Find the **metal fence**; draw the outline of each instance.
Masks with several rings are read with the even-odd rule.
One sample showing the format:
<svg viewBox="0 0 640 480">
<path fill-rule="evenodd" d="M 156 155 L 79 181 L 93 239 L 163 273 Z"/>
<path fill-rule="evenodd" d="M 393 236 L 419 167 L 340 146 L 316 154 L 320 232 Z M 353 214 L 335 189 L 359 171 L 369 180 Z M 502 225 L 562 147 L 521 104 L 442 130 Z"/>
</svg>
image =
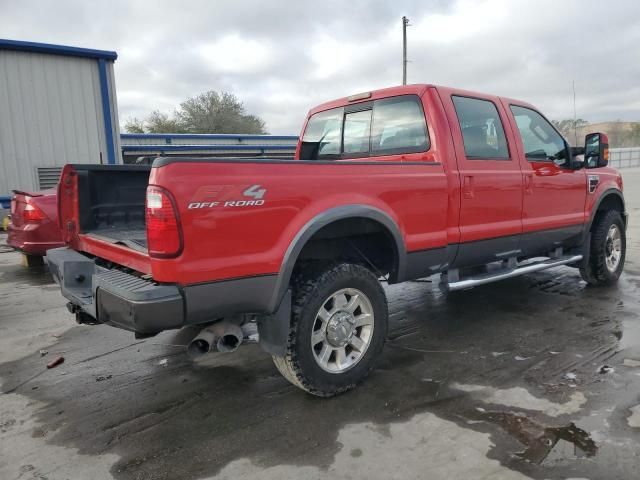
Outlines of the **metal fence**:
<svg viewBox="0 0 640 480">
<path fill-rule="evenodd" d="M 124 163 L 134 163 L 143 158 L 148 160 L 158 156 L 199 156 L 219 156 L 246 157 L 265 156 L 277 158 L 293 158 L 297 145 L 298 137 L 293 135 L 255 135 L 233 134 L 121 134 L 122 155 Z"/>
<path fill-rule="evenodd" d="M 609 165 L 616 168 L 640 167 L 640 147 L 631 147 L 627 148 L 610 148 L 610 160 Z"/>
</svg>

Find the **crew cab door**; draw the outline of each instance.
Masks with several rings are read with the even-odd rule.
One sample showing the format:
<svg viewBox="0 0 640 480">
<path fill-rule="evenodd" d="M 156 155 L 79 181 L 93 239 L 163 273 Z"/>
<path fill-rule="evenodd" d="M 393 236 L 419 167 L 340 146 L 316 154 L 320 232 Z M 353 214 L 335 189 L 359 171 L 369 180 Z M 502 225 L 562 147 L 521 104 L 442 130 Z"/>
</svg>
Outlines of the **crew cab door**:
<svg viewBox="0 0 640 480">
<path fill-rule="evenodd" d="M 457 255 L 453 263 L 453 267 L 476 265 L 508 258 L 517 254 L 522 226 L 522 176 L 519 163 L 511 146 L 513 142 L 512 132 L 505 127 L 507 116 L 498 98 L 492 97 L 470 97 L 454 94 L 445 103 L 454 142 L 461 187 L 461 201 L 459 225 L 460 233 L 460 242 Z"/>
<path fill-rule="evenodd" d="M 571 169 L 569 149 L 567 143 L 547 119 L 531 107 L 504 102 L 505 109 L 509 109 L 511 126 L 517 139 L 516 145 L 523 176 L 524 188 L 523 213 L 523 233 L 521 245 L 524 254 L 545 253 L 559 246 L 572 246 L 579 243 L 585 219 L 585 204 L 587 192 L 586 174 L 584 169 Z"/>
</svg>

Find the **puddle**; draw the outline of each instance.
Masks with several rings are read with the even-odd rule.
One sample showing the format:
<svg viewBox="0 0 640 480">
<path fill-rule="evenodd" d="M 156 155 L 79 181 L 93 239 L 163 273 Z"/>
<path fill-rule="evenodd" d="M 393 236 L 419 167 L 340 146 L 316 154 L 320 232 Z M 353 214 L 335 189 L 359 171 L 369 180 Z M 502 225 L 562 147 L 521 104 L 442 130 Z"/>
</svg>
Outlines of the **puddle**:
<svg viewBox="0 0 640 480">
<path fill-rule="evenodd" d="M 91 478 L 96 479 L 111 478 L 108 472 L 112 465 L 120 459 L 118 455 L 107 453 L 92 456 L 90 461 L 76 449 L 51 444 L 50 440 L 57 433 L 36 420 L 36 412 L 45 405 L 17 394 L 11 394 L 2 396 L 3 409 L 0 413 L 0 432 L 3 460 L 0 464 L 0 479 L 48 479 L 52 480 L 61 478 L 84 479 Z"/>
<path fill-rule="evenodd" d="M 481 401 L 488 404 L 503 405 L 509 407 L 538 411 L 552 417 L 569 414 L 577 413 L 586 402 L 587 400 L 582 392 L 574 392 L 567 402 L 561 404 L 552 402 L 542 398 L 535 397 L 522 387 L 517 387 L 506 389 L 499 389 L 477 385 L 453 384 L 452 387 L 465 392 L 471 393 Z"/>
<path fill-rule="evenodd" d="M 526 461 L 537 464 L 542 464 L 548 459 L 562 459 L 586 457 L 591 457 L 596 454 L 598 447 L 586 431 L 578 427 L 573 423 L 558 427 L 541 425 L 525 416 L 510 412 L 501 412 L 491 411 L 489 412 L 479 412 L 478 418 L 498 425 L 526 447 L 523 452 L 516 453 L 516 455 Z"/>
<path fill-rule="evenodd" d="M 340 431 L 337 440 L 342 447 L 331 461 L 322 467 L 300 466 L 283 464 L 265 467 L 246 458 L 234 460 L 225 466 L 215 478 L 240 478 L 249 480 L 319 478 L 354 479 L 390 478 L 419 479 L 423 478 L 436 479 L 498 478 L 502 480 L 524 480 L 528 477 L 501 464 L 497 460 L 488 458 L 487 454 L 494 446 L 489 434 L 467 429 L 428 413 L 416 415 L 406 422 L 390 424 L 388 432 L 382 433 L 377 430 L 376 425 L 369 422 L 349 424 Z"/>
</svg>

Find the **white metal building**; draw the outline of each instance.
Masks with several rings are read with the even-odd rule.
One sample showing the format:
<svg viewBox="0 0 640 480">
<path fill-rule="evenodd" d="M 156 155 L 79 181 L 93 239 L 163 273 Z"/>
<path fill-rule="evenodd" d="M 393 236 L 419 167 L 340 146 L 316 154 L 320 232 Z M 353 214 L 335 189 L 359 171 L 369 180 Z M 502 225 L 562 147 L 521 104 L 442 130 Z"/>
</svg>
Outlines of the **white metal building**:
<svg viewBox="0 0 640 480">
<path fill-rule="evenodd" d="M 67 163 L 122 164 L 113 63 L 118 55 L 114 52 L 11 40 L 0 39 L 0 197 L 9 195 L 12 189 L 37 190 L 54 186 L 57 182 L 60 170 Z"/>
</svg>

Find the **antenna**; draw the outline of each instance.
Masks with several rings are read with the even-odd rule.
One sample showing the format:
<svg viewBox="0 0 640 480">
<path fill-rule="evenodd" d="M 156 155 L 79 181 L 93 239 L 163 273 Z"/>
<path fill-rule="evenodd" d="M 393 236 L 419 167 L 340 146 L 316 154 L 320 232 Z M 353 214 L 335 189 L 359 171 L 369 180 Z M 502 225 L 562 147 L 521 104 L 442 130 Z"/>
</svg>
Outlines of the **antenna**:
<svg viewBox="0 0 640 480">
<path fill-rule="evenodd" d="M 403 39 L 403 75 L 402 84 L 405 85 L 407 84 L 407 43 L 406 26 L 410 26 L 409 19 L 405 16 L 402 17 Z"/>
<path fill-rule="evenodd" d="M 572 80 L 573 95 L 573 99 L 574 121 L 574 146 L 578 146 L 577 137 L 577 124 L 576 103 L 576 97 L 575 84 L 575 80 Z"/>
</svg>

